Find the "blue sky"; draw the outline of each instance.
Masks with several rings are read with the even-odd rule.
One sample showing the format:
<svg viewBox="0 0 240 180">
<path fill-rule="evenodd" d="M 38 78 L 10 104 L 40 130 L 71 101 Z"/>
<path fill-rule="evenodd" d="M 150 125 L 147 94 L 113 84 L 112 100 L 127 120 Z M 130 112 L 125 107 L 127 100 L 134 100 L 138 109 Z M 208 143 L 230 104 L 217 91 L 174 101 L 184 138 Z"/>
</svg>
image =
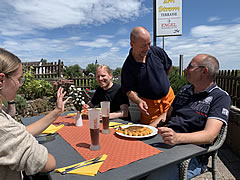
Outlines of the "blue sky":
<svg viewBox="0 0 240 180">
<path fill-rule="evenodd" d="M 109 65 L 113 70 L 117 67 L 121 67 L 129 52 L 129 34 L 134 26 L 143 26 L 150 31 L 151 35 L 153 30 L 152 9 L 153 0 L 64 0 L 1 0 L 0 7 L 0 46 L 16 54 L 23 62 L 34 61 L 38 61 L 42 58 L 52 62 L 62 59 L 66 66 L 77 64 L 83 68 L 97 59 L 99 63 Z M 200 53 L 208 53 L 217 57 L 220 62 L 220 69 L 240 69 L 240 15 L 239 10 L 240 4 L 240 0 L 183 0 L 183 23 L 182 36 L 173 36 L 165 38 L 165 50 L 173 62 L 173 66 L 178 66 L 179 55 L 183 53 L 184 63 L 185 67 L 194 55 Z M 162 47 L 162 38 L 157 38 L 157 45 Z"/>
</svg>

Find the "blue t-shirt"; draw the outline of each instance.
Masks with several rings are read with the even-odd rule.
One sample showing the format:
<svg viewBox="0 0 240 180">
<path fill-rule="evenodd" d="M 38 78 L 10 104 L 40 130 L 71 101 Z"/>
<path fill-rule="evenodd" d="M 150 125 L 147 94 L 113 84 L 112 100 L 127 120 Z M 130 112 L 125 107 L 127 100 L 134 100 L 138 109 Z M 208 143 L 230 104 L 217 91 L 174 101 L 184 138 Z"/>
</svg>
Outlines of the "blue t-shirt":
<svg viewBox="0 0 240 180">
<path fill-rule="evenodd" d="M 172 103 L 173 110 L 171 118 L 168 122 L 168 127 L 172 128 L 175 132 L 189 133 L 199 131 L 204 129 L 206 122 L 208 118 L 214 118 L 219 120 L 226 124 L 227 124 L 229 112 L 231 104 L 231 99 L 227 92 L 224 91 L 215 84 L 204 91 L 196 94 L 193 93 L 194 88 L 193 85 L 186 85 L 182 87 L 177 95 L 174 100 L 173 105 Z"/>
<path fill-rule="evenodd" d="M 146 57 L 146 63 L 140 63 L 135 60 L 132 54 L 131 49 L 127 58 L 124 63 L 122 68 L 121 81 L 121 85 L 124 92 L 125 93 L 129 91 L 133 91 L 137 92 L 139 96 L 149 99 L 155 100 L 160 99 L 165 96 L 166 96 L 169 90 L 170 84 L 168 77 L 166 73 L 172 66 L 172 62 L 164 50 L 156 46 L 151 46 Z"/>
</svg>

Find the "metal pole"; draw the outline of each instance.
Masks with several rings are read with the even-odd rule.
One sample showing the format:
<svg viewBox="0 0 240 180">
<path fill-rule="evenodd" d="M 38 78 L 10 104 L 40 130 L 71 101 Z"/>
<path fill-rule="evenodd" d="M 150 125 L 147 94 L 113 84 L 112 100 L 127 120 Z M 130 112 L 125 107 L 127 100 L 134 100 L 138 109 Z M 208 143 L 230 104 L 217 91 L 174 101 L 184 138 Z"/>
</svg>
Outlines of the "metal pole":
<svg viewBox="0 0 240 180">
<path fill-rule="evenodd" d="M 156 46 L 156 0 L 153 0 L 153 45 Z"/>
<path fill-rule="evenodd" d="M 164 35 L 162 39 L 163 41 L 163 51 L 165 47 L 164 39 Z"/>
<path fill-rule="evenodd" d="M 182 76 L 183 76 L 183 55 L 180 55 L 179 62 L 179 75 Z"/>
</svg>

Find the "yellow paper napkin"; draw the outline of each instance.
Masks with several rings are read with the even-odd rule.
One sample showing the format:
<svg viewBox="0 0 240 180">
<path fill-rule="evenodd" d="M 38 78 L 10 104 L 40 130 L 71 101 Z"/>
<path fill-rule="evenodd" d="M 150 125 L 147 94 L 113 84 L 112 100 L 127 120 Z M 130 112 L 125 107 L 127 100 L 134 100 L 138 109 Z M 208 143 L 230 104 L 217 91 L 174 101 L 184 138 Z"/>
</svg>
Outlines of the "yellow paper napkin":
<svg viewBox="0 0 240 180">
<path fill-rule="evenodd" d="M 67 116 L 72 116 L 77 115 L 77 113 L 68 113 Z"/>
<path fill-rule="evenodd" d="M 98 172 L 99 169 L 104 162 L 105 158 L 106 160 L 107 156 L 106 154 L 103 154 L 102 158 L 98 161 L 104 161 L 102 162 L 100 162 L 95 164 L 80 168 L 72 170 L 66 173 L 73 174 L 86 175 L 91 176 L 95 176 Z M 67 167 L 59 168 L 54 171 L 58 172 L 62 173 L 65 169 L 70 168 L 76 165 L 86 162 L 87 165 L 87 162 L 85 161 L 83 162 L 82 162 L 68 166 Z M 83 165 L 85 165 L 84 163 Z"/>
<path fill-rule="evenodd" d="M 51 124 L 51 125 L 41 133 L 46 134 L 51 134 L 55 133 L 64 126 L 64 124 L 57 126 L 55 126 Z"/>
<path fill-rule="evenodd" d="M 130 125 L 134 123 L 122 124 L 124 123 L 113 122 L 109 122 L 109 127 L 112 128 L 118 128 L 120 126 Z"/>
</svg>

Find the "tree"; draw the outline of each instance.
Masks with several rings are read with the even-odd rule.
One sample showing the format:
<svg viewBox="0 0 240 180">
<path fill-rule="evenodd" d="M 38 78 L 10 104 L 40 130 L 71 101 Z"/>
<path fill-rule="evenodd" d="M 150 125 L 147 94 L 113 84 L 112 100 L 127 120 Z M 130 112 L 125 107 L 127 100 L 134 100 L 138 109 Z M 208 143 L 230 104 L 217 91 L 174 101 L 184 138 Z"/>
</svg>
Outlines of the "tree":
<svg viewBox="0 0 240 180">
<path fill-rule="evenodd" d="M 43 63 L 41 64 L 47 64 L 47 60 L 42 58 L 40 61 L 41 62 Z"/>
<path fill-rule="evenodd" d="M 95 75 L 96 73 L 96 68 L 100 65 L 97 63 L 90 63 L 92 64 L 88 64 L 86 68 L 86 70 L 87 74 L 92 73 Z"/>
<path fill-rule="evenodd" d="M 121 74 L 122 68 L 118 67 L 113 71 L 113 77 L 117 77 L 117 78 L 121 76 Z"/>
<path fill-rule="evenodd" d="M 81 77 L 82 75 L 83 70 L 81 68 L 78 64 L 76 64 L 72 66 L 65 66 L 64 72 L 64 76 L 67 77 Z"/>
</svg>

